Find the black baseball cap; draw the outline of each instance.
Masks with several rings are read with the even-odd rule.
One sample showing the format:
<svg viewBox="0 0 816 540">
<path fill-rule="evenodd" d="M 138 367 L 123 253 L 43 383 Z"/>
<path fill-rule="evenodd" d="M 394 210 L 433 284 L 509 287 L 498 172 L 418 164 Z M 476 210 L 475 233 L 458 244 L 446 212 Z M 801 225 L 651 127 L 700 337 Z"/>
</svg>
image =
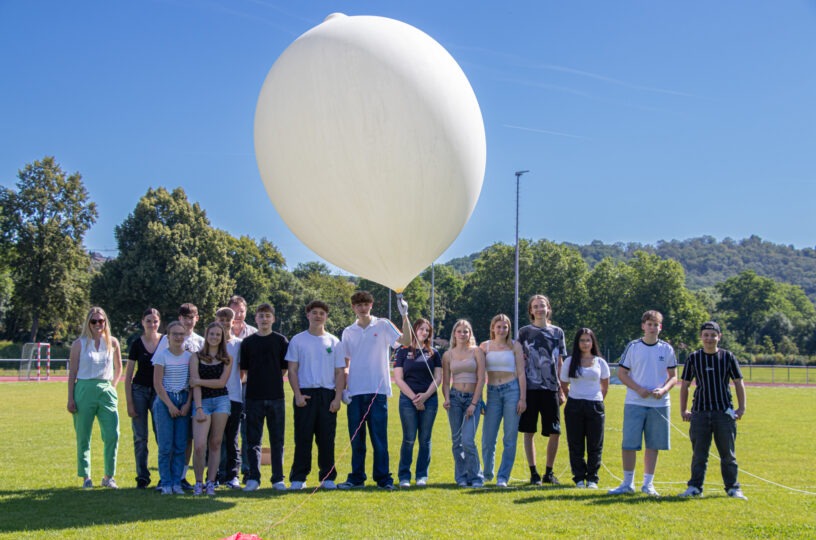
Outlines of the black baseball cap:
<svg viewBox="0 0 816 540">
<path fill-rule="evenodd" d="M 704 331 L 705 330 L 713 330 L 717 332 L 719 334 L 721 334 L 721 330 L 719 324 L 716 322 L 712 321 L 708 321 L 704 323 L 703 323 L 700 328 L 700 332 Z"/>
</svg>

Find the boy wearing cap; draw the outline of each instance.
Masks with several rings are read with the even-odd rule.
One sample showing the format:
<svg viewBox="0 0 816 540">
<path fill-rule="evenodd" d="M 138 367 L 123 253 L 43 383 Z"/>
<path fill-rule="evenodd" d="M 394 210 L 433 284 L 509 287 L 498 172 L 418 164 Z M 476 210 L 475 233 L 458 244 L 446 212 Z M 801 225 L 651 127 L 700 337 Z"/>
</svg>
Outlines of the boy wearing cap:
<svg viewBox="0 0 816 540">
<path fill-rule="evenodd" d="M 737 479 L 738 467 L 735 454 L 736 422 L 744 415 L 746 406 L 745 390 L 740 367 L 732 352 L 717 347 L 722 334 L 716 322 L 710 321 L 701 325 L 701 340 L 704 346 L 689 356 L 682 374 L 680 397 L 681 412 L 683 420 L 690 423 L 689 433 L 693 450 L 690 479 L 686 491 L 680 494 L 681 497 L 702 497 L 710 445 L 713 438 L 720 457 L 721 472 L 728 497 L 747 500 Z M 687 410 L 689 385 L 696 380 L 692 410 Z M 729 383 L 733 379 L 739 407 L 734 411 Z"/>
</svg>

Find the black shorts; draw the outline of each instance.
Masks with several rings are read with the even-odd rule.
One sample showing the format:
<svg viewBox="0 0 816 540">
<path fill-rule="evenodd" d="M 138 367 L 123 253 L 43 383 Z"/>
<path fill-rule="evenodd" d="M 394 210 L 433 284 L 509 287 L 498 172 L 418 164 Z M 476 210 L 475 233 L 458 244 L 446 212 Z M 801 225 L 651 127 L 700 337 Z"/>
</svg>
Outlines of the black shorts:
<svg viewBox="0 0 816 540">
<path fill-rule="evenodd" d="M 561 431 L 560 424 L 560 408 L 558 398 L 559 393 L 554 391 L 537 389 L 528 389 L 526 393 L 527 407 L 520 418 L 518 431 L 522 433 L 536 433 L 538 417 L 541 416 L 542 424 L 541 434 L 544 436 L 555 435 L 560 435 Z"/>
</svg>

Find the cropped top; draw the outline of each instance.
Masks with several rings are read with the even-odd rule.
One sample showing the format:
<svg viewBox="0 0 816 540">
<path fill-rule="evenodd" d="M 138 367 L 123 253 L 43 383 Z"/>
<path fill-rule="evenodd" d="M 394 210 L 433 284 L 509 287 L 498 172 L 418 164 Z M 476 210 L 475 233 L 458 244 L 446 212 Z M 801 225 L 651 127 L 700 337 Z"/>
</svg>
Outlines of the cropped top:
<svg viewBox="0 0 816 540">
<path fill-rule="evenodd" d="M 452 383 L 457 384 L 475 384 L 477 381 L 477 362 L 475 356 L 470 357 L 462 360 L 456 360 L 451 357 L 450 367 L 452 378 Z"/>
<path fill-rule="evenodd" d="M 489 349 L 490 345 L 488 342 L 488 351 L 486 354 L 486 370 L 490 372 L 504 372 L 515 373 L 515 355 L 513 350 L 506 350 L 490 351 Z"/>
<path fill-rule="evenodd" d="M 216 380 L 220 379 L 223 373 L 225 365 L 220 362 L 213 364 L 206 364 L 199 361 L 198 368 L 199 374 L 199 378 L 203 380 Z M 202 399 L 212 398 L 221 396 L 228 395 L 228 390 L 226 387 L 220 388 L 213 388 L 201 387 L 201 393 Z"/>
</svg>

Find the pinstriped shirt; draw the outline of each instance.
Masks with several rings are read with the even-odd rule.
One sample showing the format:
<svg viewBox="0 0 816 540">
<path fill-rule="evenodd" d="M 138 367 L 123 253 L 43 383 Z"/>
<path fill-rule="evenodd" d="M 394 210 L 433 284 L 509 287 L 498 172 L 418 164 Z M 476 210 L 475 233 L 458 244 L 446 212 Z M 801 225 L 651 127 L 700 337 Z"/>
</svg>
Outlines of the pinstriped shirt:
<svg viewBox="0 0 816 540">
<path fill-rule="evenodd" d="M 689 382 L 696 379 L 696 388 L 694 392 L 692 411 L 722 411 L 733 407 L 732 397 L 729 385 L 730 380 L 742 379 L 742 374 L 738 363 L 732 352 L 721 348 L 714 354 L 707 354 L 701 349 L 692 353 L 687 359 L 682 376 L 682 380 Z"/>
</svg>

